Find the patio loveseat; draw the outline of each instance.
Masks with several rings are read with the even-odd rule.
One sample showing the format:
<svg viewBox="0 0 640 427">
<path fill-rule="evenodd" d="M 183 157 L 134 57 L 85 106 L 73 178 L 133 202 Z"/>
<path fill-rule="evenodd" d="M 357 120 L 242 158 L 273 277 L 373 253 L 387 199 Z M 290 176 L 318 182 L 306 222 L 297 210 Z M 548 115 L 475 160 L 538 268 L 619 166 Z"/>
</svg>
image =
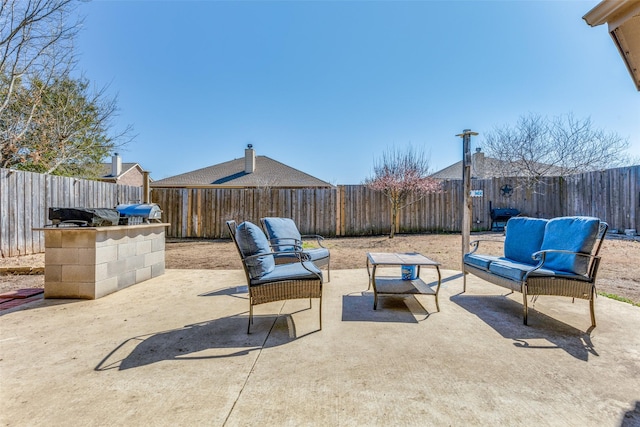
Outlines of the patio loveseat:
<svg viewBox="0 0 640 427">
<path fill-rule="evenodd" d="M 589 300 L 592 326 L 596 325 L 594 309 L 595 282 L 600 260 L 599 253 L 608 225 L 597 218 L 576 216 L 555 218 L 550 220 L 524 217 L 513 217 L 507 222 L 503 256 L 484 255 L 478 252 L 482 240 L 476 240 L 470 243 L 472 250 L 464 255 L 464 292 L 466 292 L 466 274 L 472 274 L 489 282 L 523 294 L 524 315 L 522 320 L 526 326 L 528 313 L 527 296 L 552 295 Z"/>
</svg>

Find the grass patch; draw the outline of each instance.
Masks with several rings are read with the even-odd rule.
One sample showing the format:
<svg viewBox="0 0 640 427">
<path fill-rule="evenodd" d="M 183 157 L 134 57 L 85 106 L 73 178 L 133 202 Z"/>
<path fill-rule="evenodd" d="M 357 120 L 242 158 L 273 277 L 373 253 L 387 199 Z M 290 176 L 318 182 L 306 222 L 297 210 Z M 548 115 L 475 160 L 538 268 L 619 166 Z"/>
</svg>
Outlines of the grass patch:
<svg viewBox="0 0 640 427">
<path fill-rule="evenodd" d="M 640 303 L 632 301 L 631 299 L 624 297 L 619 296 L 615 294 L 612 294 L 603 292 L 599 292 L 598 294 L 605 297 L 630 304 L 634 306 L 640 307 Z"/>
</svg>

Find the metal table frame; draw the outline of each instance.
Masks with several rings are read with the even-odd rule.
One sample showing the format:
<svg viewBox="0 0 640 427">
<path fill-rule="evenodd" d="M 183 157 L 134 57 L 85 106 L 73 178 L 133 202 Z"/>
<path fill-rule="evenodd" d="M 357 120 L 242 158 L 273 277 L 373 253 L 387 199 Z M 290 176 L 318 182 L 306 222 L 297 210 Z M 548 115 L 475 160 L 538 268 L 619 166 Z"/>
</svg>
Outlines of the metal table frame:
<svg viewBox="0 0 640 427">
<path fill-rule="evenodd" d="M 412 253 L 367 253 L 367 272 L 369 276 L 369 290 L 373 286 L 374 294 L 374 310 L 377 310 L 378 295 L 433 295 L 435 299 L 437 311 L 439 311 L 438 295 L 441 283 L 440 263 L 430 259 L 418 253 L 414 252 Z M 402 266 L 405 265 L 413 265 L 417 266 L 417 278 L 413 280 L 402 280 L 401 275 L 390 277 L 386 276 L 376 277 L 376 271 L 378 266 L 388 267 L 393 266 Z M 433 267 L 437 270 L 438 280 L 435 291 L 420 278 L 420 271 L 421 267 Z"/>
</svg>

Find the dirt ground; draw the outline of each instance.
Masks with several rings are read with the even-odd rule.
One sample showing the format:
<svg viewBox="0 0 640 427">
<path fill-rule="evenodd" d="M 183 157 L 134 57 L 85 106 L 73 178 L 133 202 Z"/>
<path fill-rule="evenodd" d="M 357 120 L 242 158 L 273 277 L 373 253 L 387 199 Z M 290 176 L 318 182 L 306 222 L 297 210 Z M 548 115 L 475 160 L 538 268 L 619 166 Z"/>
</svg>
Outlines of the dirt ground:
<svg viewBox="0 0 640 427">
<path fill-rule="evenodd" d="M 443 269 L 460 270 L 460 256 L 462 249 L 461 236 L 454 234 L 421 234 L 417 235 L 397 235 L 392 239 L 382 236 L 325 239 L 324 244 L 331 252 L 331 269 L 366 268 L 366 252 L 419 252 L 441 263 Z M 602 259 L 598 276 L 598 291 L 626 298 L 636 303 L 640 303 L 640 238 L 624 238 L 620 236 L 611 236 L 606 239 L 601 250 Z M 241 269 L 241 263 L 232 240 L 217 240 L 167 239 L 166 248 L 166 269 Z M 0 293 L 21 288 L 45 286 L 43 274 L 21 275 L 0 275 Z M 20 257 L 0 259 L 0 268 L 21 266 L 38 267 L 44 266 L 44 253 Z M 478 235 L 472 235 L 470 240 L 481 239 L 495 240 L 482 244 L 480 252 L 501 255 L 502 245 L 497 242 L 504 237 L 499 233 L 483 233 Z"/>
</svg>

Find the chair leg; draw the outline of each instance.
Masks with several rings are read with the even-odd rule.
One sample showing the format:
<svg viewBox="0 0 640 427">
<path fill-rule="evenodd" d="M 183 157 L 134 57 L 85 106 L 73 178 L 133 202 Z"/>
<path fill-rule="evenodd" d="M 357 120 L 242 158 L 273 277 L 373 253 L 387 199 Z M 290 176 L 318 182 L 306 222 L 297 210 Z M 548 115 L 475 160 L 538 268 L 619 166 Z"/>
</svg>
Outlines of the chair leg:
<svg viewBox="0 0 640 427">
<path fill-rule="evenodd" d="M 322 330 L 322 297 L 320 297 L 319 304 L 319 320 L 320 330 Z"/>
<path fill-rule="evenodd" d="M 594 295 L 592 295 L 590 299 L 590 313 L 591 317 L 592 327 L 595 327 L 596 325 L 595 313 L 594 304 Z"/>
<path fill-rule="evenodd" d="M 523 311 L 524 309 L 523 317 L 523 321 L 524 325 L 527 325 L 528 317 L 528 313 L 527 296 L 526 287 L 523 287 Z"/>
<path fill-rule="evenodd" d="M 253 305 L 250 304 L 249 319 L 248 324 L 247 333 L 250 334 L 250 329 L 251 325 L 253 322 Z"/>
<path fill-rule="evenodd" d="M 467 292 L 466 291 L 467 272 L 465 271 L 463 271 L 463 293 Z"/>
</svg>

